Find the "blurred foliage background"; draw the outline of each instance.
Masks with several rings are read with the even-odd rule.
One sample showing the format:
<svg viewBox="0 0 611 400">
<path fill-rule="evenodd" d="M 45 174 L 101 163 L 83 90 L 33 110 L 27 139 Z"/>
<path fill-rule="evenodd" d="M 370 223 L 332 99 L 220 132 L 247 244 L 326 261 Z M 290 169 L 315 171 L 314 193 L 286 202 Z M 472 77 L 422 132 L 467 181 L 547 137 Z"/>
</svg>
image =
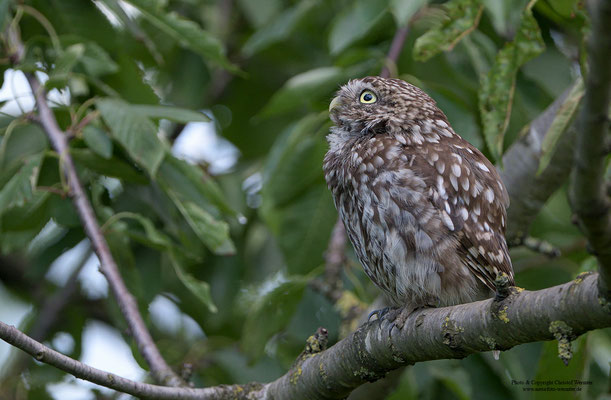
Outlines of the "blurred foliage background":
<svg viewBox="0 0 611 400">
<path fill-rule="evenodd" d="M 96 280 L 95 260 L 67 193 L 59 162 L 42 131 L 28 116 L 33 104 L 17 70 L 36 71 L 47 87 L 58 122 L 71 136 L 71 152 L 112 251 L 165 359 L 178 370 L 190 369 L 195 387 L 273 380 L 287 371 L 307 339 L 320 325 L 329 329 L 331 344 L 339 338 L 341 315 L 335 305 L 308 284 L 323 273 L 324 255 L 337 215 L 321 171 L 329 123 L 326 110 L 335 90 L 349 79 L 378 73 L 386 64 L 393 75 L 421 87 L 436 100 L 456 131 L 496 161 L 524 128 L 583 73 L 583 40 L 588 23 L 583 4 L 575 0 L 452 0 L 447 2 L 420 0 L 254 0 L 1 0 L 0 9 L 2 36 L 0 147 L 0 316 L 10 316 L 18 303 L 23 310 L 18 319 L 20 329 L 77 359 L 86 351 L 82 332 L 94 322 L 133 343 L 114 300 Z M 463 360 L 439 360 L 406 368 L 389 391 L 388 399 L 591 399 L 604 397 L 608 387 L 611 340 L 608 330 L 590 332 L 574 342 L 574 358 L 566 368 L 557 357 L 556 343 L 531 343 L 502 353 L 498 362 L 489 354 L 474 354 Z M 535 290 L 566 282 L 582 271 L 595 269 L 595 261 L 586 253 L 584 240 L 572 223 L 565 186 L 552 196 L 529 232 L 558 246 L 563 255 L 553 260 L 520 247 L 512 250 L 517 286 Z M 61 398 L 54 389 L 59 382 L 76 382 L 54 368 L 5 351 L 0 367 L 0 398 L 40 399 Z M 343 287 L 355 304 L 368 305 L 377 295 L 348 245 L 348 260 L 342 272 Z M 525 392 L 511 380 L 580 379 L 593 382 L 578 392 Z M 6 31 L 17 28 L 27 49 L 24 61 L 11 66 Z M 396 65 L 385 58 L 397 29 L 409 23 L 409 34 Z M 86 398 L 119 398 L 116 393 L 91 389 Z M 133 358 L 146 368 L 134 345 Z"/>
</svg>

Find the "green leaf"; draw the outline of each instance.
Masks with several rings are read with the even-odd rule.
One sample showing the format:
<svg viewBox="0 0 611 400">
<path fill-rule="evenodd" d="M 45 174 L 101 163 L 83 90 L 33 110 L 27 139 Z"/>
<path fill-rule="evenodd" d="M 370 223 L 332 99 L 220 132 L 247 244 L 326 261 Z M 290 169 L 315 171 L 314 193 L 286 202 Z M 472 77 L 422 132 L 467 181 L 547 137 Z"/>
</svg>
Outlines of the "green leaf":
<svg viewBox="0 0 611 400">
<path fill-rule="evenodd" d="M 105 122 L 109 127 L 112 135 L 127 151 L 132 158 L 149 173 L 151 177 L 155 177 L 158 169 L 166 153 L 166 149 L 157 136 L 157 127 L 142 113 L 132 109 L 129 104 L 121 100 L 106 98 L 97 101 L 96 104 Z"/>
<path fill-rule="evenodd" d="M 534 380 L 540 382 L 551 381 L 551 384 L 547 385 L 533 386 L 538 387 L 556 389 L 548 391 L 545 390 L 533 392 L 533 399 L 538 400 L 564 400 L 575 399 L 575 392 L 559 390 L 558 389 L 570 387 L 574 385 L 559 384 L 555 382 L 563 382 L 575 380 L 582 380 L 586 361 L 586 336 L 583 335 L 571 342 L 573 356 L 568 366 L 565 366 L 558 356 L 558 341 L 550 341 L 543 343 L 543 351 L 538 366 L 536 375 Z"/>
<path fill-rule="evenodd" d="M 159 183 L 166 193 L 174 196 L 182 202 L 191 202 L 196 204 L 215 216 L 220 218 L 221 212 L 231 216 L 235 216 L 236 212 L 232 209 L 217 183 L 209 176 L 205 174 L 199 166 L 188 163 L 173 156 L 168 154 L 160 167 L 157 179 Z"/>
<path fill-rule="evenodd" d="M 159 2 L 152 0 L 129 0 L 128 2 L 140 10 L 143 16 L 152 24 L 175 40 L 183 46 L 193 51 L 201 56 L 205 59 L 213 62 L 229 70 L 236 71 L 237 68 L 229 62 L 225 55 L 225 51 L 221 42 L 209 33 L 201 29 L 195 22 L 185 19 L 174 13 L 167 13 L 159 8 Z"/>
<path fill-rule="evenodd" d="M 477 27 L 482 13 L 483 7 L 479 5 L 479 0 L 452 0 L 444 4 L 446 12 L 445 20 L 440 23 L 428 31 L 417 39 L 414 45 L 413 56 L 415 60 L 421 61 L 425 61 L 429 59 L 440 52 L 451 50 L 460 40 Z"/>
<path fill-rule="evenodd" d="M 556 113 L 555 117 L 548 129 L 543 140 L 541 151 L 541 156 L 537 173 L 538 176 L 546 169 L 554 154 L 554 151 L 558 141 L 571 124 L 573 120 L 577 110 L 585 91 L 583 81 L 580 77 L 573 86 L 567 97 Z"/>
<path fill-rule="evenodd" d="M 310 187 L 307 192 L 288 205 L 275 211 L 270 220 L 272 225 L 277 225 L 277 239 L 282 250 L 290 273 L 308 273 L 323 263 L 323 256 L 328 244 L 332 229 L 337 219 L 337 213 L 330 192 L 324 183 Z"/>
<path fill-rule="evenodd" d="M 242 10 L 242 12 L 248 20 L 251 25 L 255 27 L 261 27 L 269 22 L 282 8 L 282 4 L 280 0 L 258 0 L 255 2 L 251 0 L 238 0 L 238 4 Z"/>
<path fill-rule="evenodd" d="M 264 25 L 251 36 L 245 44 L 243 48 L 244 54 L 249 57 L 271 45 L 279 41 L 286 40 L 295 28 L 308 14 L 318 2 L 317 0 L 306 0 L 300 2 L 295 6 L 288 9 L 279 15 L 272 21 L 268 24 Z"/>
<path fill-rule="evenodd" d="M 397 25 L 402 27 L 407 26 L 411 18 L 424 6 L 430 2 L 430 0 L 391 0 L 390 5 L 390 9 L 396 21 Z"/>
<path fill-rule="evenodd" d="M 292 109 L 310 99 L 316 98 L 322 94 L 331 92 L 340 83 L 344 81 L 344 74 L 341 68 L 337 67 L 323 67 L 307 71 L 292 77 L 276 92 L 265 106 L 261 112 L 261 116 L 266 117 L 282 113 Z"/>
<path fill-rule="evenodd" d="M 133 104 L 130 105 L 131 109 L 150 118 L 157 119 L 166 119 L 180 123 L 197 122 L 209 122 L 210 118 L 204 113 L 178 107 L 158 105 L 139 105 Z"/>
<path fill-rule="evenodd" d="M 5 134 L 0 145 L 0 186 L 4 185 L 7 181 L 13 177 L 15 170 L 21 166 L 24 159 L 30 156 L 38 154 L 42 152 L 48 148 L 48 141 L 45 134 L 39 126 L 34 124 L 19 124 Z"/>
<path fill-rule="evenodd" d="M 52 76 L 56 76 L 68 74 L 80 59 L 83 55 L 85 51 L 85 45 L 81 43 L 77 43 L 67 47 L 64 51 L 56 61 L 55 67 L 53 70 Z"/>
<path fill-rule="evenodd" d="M 197 279 L 185 271 L 181 264 L 181 256 L 176 252 L 179 251 L 170 238 L 160 231 L 156 229 L 152 221 L 139 214 L 130 212 L 124 212 L 114 215 L 118 218 L 111 221 L 111 223 L 117 222 L 119 218 L 123 219 L 128 218 L 136 221 L 143 227 L 145 236 L 145 244 L 158 250 L 166 252 L 169 256 L 170 261 L 178 278 L 191 293 L 207 307 L 212 312 L 217 312 L 217 309 L 212 299 L 208 283 Z"/>
<path fill-rule="evenodd" d="M 478 96 L 484 134 L 484 137 L 494 159 L 499 160 L 503 151 L 503 138 L 509 122 L 517 72 L 522 65 L 542 52 L 545 47 L 538 25 L 532 14 L 531 9 L 533 2 L 524 11 L 519 28 L 513 41 L 506 43 L 496 56 L 495 63 L 487 75 L 482 77 Z"/>
<path fill-rule="evenodd" d="M 37 178 L 38 169 L 42 160 L 42 153 L 25 158 L 22 165 L 9 181 L 0 189 L 0 215 L 11 208 L 23 205 L 33 197 L 33 186 Z"/>
<path fill-rule="evenodd" d="M 95 42 L 87 42 L 85 45 L 85 49 L 79 61 L 83 66 L 87 74 L 96 77 L 117 72 L 119 67 L 104 49 Z"/>
<path fill-rule="evenodd" d="M 9 21 L 11 17 L 10 9 L 13 2 L 13 0 L 3 0 L 1 1 L 0 2 L 0 32 L 4 32 L 5 23 L 6 25 Z"/>
<path fill-rule="evenodd" d="M 183 269 L 175 254 L 170 253 L 170 257 L 173 266 L 178 278 L 189 291 L 208 308 L 209 312 L 215 313 L 218 311 L 211 295 L 209 283 L 197 279 Z"/>
<path fill-rule="evenodd" d="M 329 37 L 329 46 L 331 54 L 337 54 L 349 46 L 357 40 L 365 36 L 381 19 L 387 11 L 388 0 L 377 1 L 365 0 L 355 0 L 352 5 L 340 14 L 333 23 Z"/>
<path fill-rule="evenodd" d="M 263 175 L 263 189 L 262 193 L 265 207 L 280 207 L 290 202 L 315 182 L 322 183 L 322 173 L 321 166 L 328 146 L 323 136 L 328 130 L 329 125 L 326 113 L 308 115 L 291 128 L 285 131 L 280 138 L 276 140 L 267 159 Z"/>
<path fill-rule="evenodd" d="M 70 153 L 74 161 L 95 172 L 105 176 L 114 177 L 130 183 L 145 184 L 149 182 L 147 177 L 130 165 L 120 159 L 114 158 L 106 159 L 86 149 L 76 149 L 72 148 Z"/>
<path fill-rule="evenodd" d="M 245 353 L 252 359 L 257 359 L 263 354 L 266 343 L 271 337 L 285 327 L 290 321 L 303 294 L 305 287 L 311 278 L 303 276 L 291 276 L 287 277 L 282 274 L 278 274 L 263 283 L 260 287 L 245 295 L 244 302 L 249 308 L 242 334 L 242 347 Z"/>
<path fill-rule="evenodd" d="M 326 187 L 321 167 L 327 146 L 324 136 L 328 131 L 327 114 L 323 113 L 316 115 L 309 115 L 283 134 L 277 141 L 271 151 L 264 170 L 261 213 L 267 225 L 276 237 L 282 251 L 290 273 L 307 273 L 322 263 L 329 236 L 337 217 L 330 192 Z"/>
<path fill-rule="evenodd" d="M 168 154 L 159 171 L 158 178 L 159 185 L 172 200 L 185 220 L 201 241 L 213 252 L 220 255 L 229 255 L 235 253 L 235 248 L 229 236 L 229 227 L 227 223 L 221 220 L 221 211 L 235 216 L 235 213 L 228 204 L 221 191 L 214 181 L 209 177 L 204 175 L 199 167 L 187 163 Z"/>
<path fill-rule="evenodd" d="M 82 136 L 83 134 L 83 139 L 87 146 L 94 152 L 103 158 L 108 159 L 112 156 L 113 148 L 112 142 L 104 130 L 92 125 L 88 125 L 83 129 Z"/>
<path fill-rule="evenodd" d="M 472 399 L 472 389 L 468 374 L 460 365 L 456 360 L 435 360 L 427 364 L 430 374 L 440 381 L 459 399 L 464 400 L 468 400 Z"/>
<path fill-rule="evenodd" d="M 235 254 L 235 247 L 229 236 L 229 227 L 226 222 L 216 219 L 212 215 L 193 203 L 189 202 L 182 202 L 177 200 L 174 202 L 189 225 L 197 235 L 202 242 L 212 251 L 216 254 L 221 255 L 231 255 Z"/>
</svg>

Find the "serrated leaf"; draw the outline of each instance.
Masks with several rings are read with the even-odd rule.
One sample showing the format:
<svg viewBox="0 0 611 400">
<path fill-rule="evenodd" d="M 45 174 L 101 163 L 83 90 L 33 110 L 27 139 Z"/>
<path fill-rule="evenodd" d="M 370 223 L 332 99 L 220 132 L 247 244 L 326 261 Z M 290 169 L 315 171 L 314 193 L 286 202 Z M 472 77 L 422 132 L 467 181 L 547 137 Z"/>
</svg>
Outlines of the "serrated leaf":
<svg viewBox="0 0 611 400">
<path fill-rule="evenodd" d="M 166 149 L 157 136 L 157 127 L 143 114 L 131 108 L 129 104 L 121 100 L 107 98 L 96 101 L 96 105 L 102 116 L 105 122 L 109 127 L 112 135 L 127 151 L 132 158 L 149 173 L 151 177 L 155 177 L 158 169 L 166 153 Z"/>
<path fill-rule="evenodd" d="M 546 133 L 541 148 L 541 156 L 537 175 L 541 174 L 547 167 L 552 159 L 557 142 L 566 130 L 568 129 L 572 122 L 585 91 L 583 81 L 580 77 L 576 82 L 563 103 L 560 107 Z"/>
<path fill-rule="evenodd" d="M 38 172 L 38 168 L 42 160 L 42 153 L 24 158 L 22 161 L 22 165 L 9 181 L 0 189 L 0 216 L 11 208 L 23 205 L 33 197 L 33 187 Z"/>
<path fill-rule="evenodd" d="M 140 172 L 130 165 L 120 159 L 112 158 L 107 159 L 103 158 L 89 150 L 85 149 L 76 149 L 74 148 L 70 150 L 71 156 L 76 162 L 93 171 L 102 175 L 117 178 L 129 183 L 144 184 L 148 183 L 149 181 L 144 174 Z"/>
<path fill-rule="evenodd" d="M 318 2 L 315 0 L 305 0 L 290 8 L 274 18 L 270 23 L 263 26 L 252 35 L 245 44 L 243 48 L 244 54 L 249 57 L 262 50 L 274 43 L 286 39 L 299 23 Z"/>
<path fill-rule="evenodd" d="M 225 55 L 224 47 L 220 41 L 209 33 L 200 28 L 195 22 L 183 18 L 174 12 L 168 13 L 160 9 L 158 1 L 150 0 L 128 0 L 128 2 L 140 10 L 143 16 L 152 24 L 175 40 L 183 46 L 197 53 L 205 59 L 213 62 L 225 68 L 234 71 L 238 69 L 228 61 Z"/>
<path fill-rule="evenodd" d="M 391 0 L 390 5 L 390 9 L 393 15 L 398 26 L 407 26 L 410 20 L 422 7 L 430 2 L 430 0 Z"/>
<path fill-rule="evenodd" d="M 113 149 L 112 141 L 108 136 L 105 131 L 95 126 L 91 125 L 86 125 L 82 133 L 85 144 L 94 152 L 100 156 L 106 159 L 110 159 L 112 155 Z"/>
<path fill-rule="evenodd" d="M 517 72 L 522 65 L 542 52 L 545 47 L 538 24 L 532 14 L 531 7 L 535 3 L 531 2 L 524 12 L 519 28 L 513 41 L 506 43 L 496 56 L 495 63 L 487 75 L 482 77 L 478 98 L 485 140 L 495 160 L 500 159 L 503 151 L 503 143 L 504 135 L 508 125 L 515 88 L 515 81 Z"/>
<path fill-rule="evenodd" d="M 178 107 L 159 105 L 139 105 L 134 104 L 130 105 L 131 109 L 153 119 L 166 119 L 180 123 L 197 122 L 209 122 L 210 118 L 204 113 Z"/>
<path fill-rule="evenodd" d="M 425 33 L 417 39 L 414 45 L 413 55 L 415 60 L 424 61 L 443 51 L 451 50 L 462 38 L 477 27 L 484 7 L 479 5 L 479 0 L 452 0 L 444 4 L 446 12 L 445 20 Z"/>
<path fill-rule="evenodd" d="M 329 46 L 331 54 L 337 54 L 359 39 L 365 36 L 381 19 L 387 11 L 388 0 L 377 1 L 365 0 L 357 0 L 336 18 L 331 28 L 329 39 Z"/>
<path fill-rule="evenodd" d="M 310 278 L 302 276 L 291 276 L 287 277 L 282 274 L 278 274 L 263 283 L 260 287 L 245 297 L 244 302 L 250 305 L 242 335 L 242 347 L 244 351 L 252 359 L 257 359 L 263 354 L 265 345 L 270 338 L 286 326 L 291 319 L 302 296 L 305 288 Z"/>
</svg>

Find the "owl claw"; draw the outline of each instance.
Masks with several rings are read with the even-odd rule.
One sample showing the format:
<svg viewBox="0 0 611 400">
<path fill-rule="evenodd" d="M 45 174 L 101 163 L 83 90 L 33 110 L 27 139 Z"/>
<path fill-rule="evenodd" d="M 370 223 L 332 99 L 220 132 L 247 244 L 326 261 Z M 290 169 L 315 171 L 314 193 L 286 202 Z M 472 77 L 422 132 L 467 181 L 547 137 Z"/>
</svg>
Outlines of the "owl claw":
<svg viewBox="0 0 611 400">
<path fill-rule="evenodd" d="M 395 308 L 393 307 L 386 307 L 381 309 L 372 311 L 369 315 L 367 319 L 368 322 L 370 322 L 372 317 L 375 315 L 377 320 L 380 320 L 385 316 L 391 311 Z"/>
</svg>

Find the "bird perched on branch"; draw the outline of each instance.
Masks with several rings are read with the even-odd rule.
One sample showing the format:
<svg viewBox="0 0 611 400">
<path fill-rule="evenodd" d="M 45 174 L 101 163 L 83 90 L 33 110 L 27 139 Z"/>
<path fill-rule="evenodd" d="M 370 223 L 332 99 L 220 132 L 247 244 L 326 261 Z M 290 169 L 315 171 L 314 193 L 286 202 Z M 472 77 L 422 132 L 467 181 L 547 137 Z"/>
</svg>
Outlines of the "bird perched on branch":
<svg viewBox="0 0 611 400">
<path fill-rule="evenodd" d="M 513 286 L 513 272 L 505 237 L 506 211 L 509 201 L 507 192 L 495 168 L 479 150 L 455 133 L 444 114 L 430 97 L 420 89 L 401 80 L 376 77 L 367 77 L 350 81 L 338 91 L 329 108 L 331 118 L 335 125 L 327 137 L 330 147 L 324 159 L 325 178 L 334 198 L 334 202 L 358 257 L 370 279 L 384 291 L 393 305 L 403 307 L 404 312 L 394 309 L 390 317 L 400 329 L 410 311 L 423 307 L 452 305 L 484 299 L 493 296 L 497 274 L 505 273 Z"/>
</svg>

